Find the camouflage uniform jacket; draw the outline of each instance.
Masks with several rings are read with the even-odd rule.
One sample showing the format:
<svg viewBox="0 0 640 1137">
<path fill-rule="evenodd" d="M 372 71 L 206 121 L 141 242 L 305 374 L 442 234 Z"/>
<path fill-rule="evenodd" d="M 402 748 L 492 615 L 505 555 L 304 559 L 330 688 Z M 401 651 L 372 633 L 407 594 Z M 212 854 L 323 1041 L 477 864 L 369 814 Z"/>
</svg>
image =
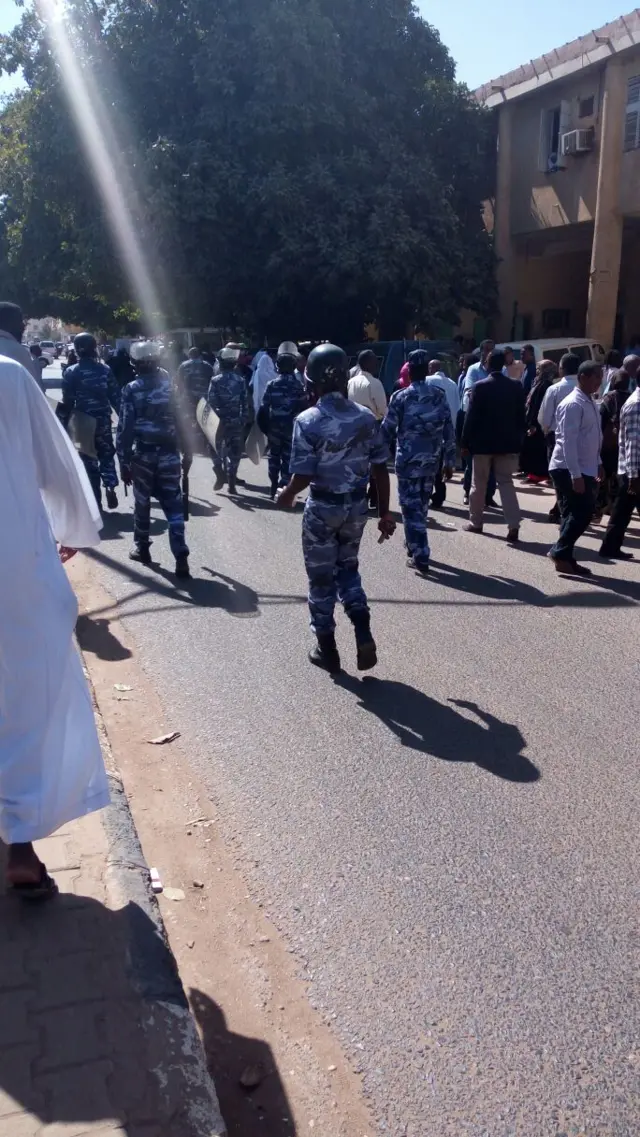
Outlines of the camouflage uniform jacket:
<svg viewBox="0 0 640 1137">
<path fill-rule="evenodd" d="M 436 471 L 443 454 L 445 466 L 454 466 L 456 455 L 454 427 L 445 392 L 427 381 L 422 380 L 413 383 L 408 387 L 394 393 L 390 401 L 387 415 L 382 425 L 382 430 L 388 444 L 397 438 L 396 459 L 396 471 L 399 477 L 420 477 Z"/>
</svg>

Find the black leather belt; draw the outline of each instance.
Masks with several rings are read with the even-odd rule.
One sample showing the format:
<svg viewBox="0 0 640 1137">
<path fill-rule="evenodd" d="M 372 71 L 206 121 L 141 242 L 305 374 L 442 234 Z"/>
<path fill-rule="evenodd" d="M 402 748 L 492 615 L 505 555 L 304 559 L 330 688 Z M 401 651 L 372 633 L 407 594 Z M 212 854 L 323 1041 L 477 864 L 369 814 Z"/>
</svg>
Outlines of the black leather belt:
<svg viewBox="0 0 640 1137">
<path fill-rule="evenodd" d="M 346 493 L 335 493 L 312 485 L 310 488 L 310 496 L 312 499 L 331 504 L 347 504 L 354 503 L 366 499 L 367 494 L 366 487 Z"/>
</svg>

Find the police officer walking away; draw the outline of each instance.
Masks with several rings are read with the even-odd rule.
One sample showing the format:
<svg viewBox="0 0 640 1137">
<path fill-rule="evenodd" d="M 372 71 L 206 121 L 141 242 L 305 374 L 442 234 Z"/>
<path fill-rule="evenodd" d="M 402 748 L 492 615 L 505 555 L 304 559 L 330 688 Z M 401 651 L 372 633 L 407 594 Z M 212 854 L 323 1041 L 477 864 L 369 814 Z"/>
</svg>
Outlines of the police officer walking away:
<svg viewBox="0 0 640 1137">
<path fill-rule="evenodd" d="M 101 481 L 105 488 L 108 509 L 115 509 L 119 503 L 115 490 L 118 484 L 113 437 L 111 410 L 120 413 L 121 390 L 110 368 L 98 360 L 96 339 L 90 333 L 81 333 L 74 338 L 74 349 L 79 362 L 64 369 L 61 382 L 62 400 L 57 409 L 58 416 L 66 429 L 74 412 L 81 412 L 95 419 L 95 458 L 80 453 L 97 500 L 101 506 Z"/>
<path fill-rule="evenodd" d="M 456 456 L 454 425 L 445 390 L 426 380 L 430 360 L 426 351 L 419 349 L 408 356 L 410 385 L 396 392 L 391 398 L 387 415 L 382 426 L 383 435 L 389 444 L 397 440 L 396 453 L 396 470 L 398 482 L 398 494 L 403 516 L 406 546 L 409 554 L 408 565 L 423 573 L 428 572 L 430 555 L 427 531 L 427 518 L 435 479 L 442 459 L 444 477 L 451 479 Z"/>
<path fill-rule="evenodd" d="M 244 445 L 245 425 L 248 419 L 248 398 L 245 380 L 235 369 L 241 353 L 238 348 L 226 346 L 218 354 L 220 370 L 211 380 L 207 398 L 209 404 L 219 419 L 213 463 L 216 480 L 214 486 L 215 491 L 221 490 L 227 481 L 229 495 L 235 495 L 238 466 L 240 462 Z"/>
<path fill-rule="evenodd" d="M 195 346 L 189 349 L 187 361 L 182 363 L 178 369 L 175 384 L 179 400 L 178 405 L 183 414 L 183 422 L 188 423 L 195 439 L 199 433 L 196 416 L 197 407 L 201 399 L 206 399 L 214 370 L 212 365 L 205 361 L 199 348 Z"/>
<path fill-rule="evenodd" d="M 381 541 L 390 538 L 397 527 L 389 511 L 390 484 L 386 462 L 390 456 L 377 419 L 369 410 L 349 401 L 346 395 L 349 375 L 347 355 L 337 346 L 325 343 L 312 351 L 307 362 L 307 374 L 319 398 L 316 405 L 302 412 L 295 421 L 291 462 L 292 479 L 278 500 L 279 507 L 292 507 L 297 494 L 310 485 L 302 526 L 302 545 L 309 586 L 310 623 L 318 642 L 308 655 L 312 663 L 334 674 L 342 667 L 335 639 L 334 607 L 339 597 L 355 629 L 358 670 L 368 670 L 377 664 L 376 646 L 370 630 L 370 614 L 358 567 L 359 548 L 368 517 L 367 488 L 370 473 L 376 480 L 379 508 Z"/>
<path fill-rule="evenodd" d="M 271 500 L 275 499 L 279 487 L 285 487 L 289 481 L 293 426 L 295 418 L 307 405 L 305 390 L 296 373 L 299 355 L 297 345 L 292 342 L 284 342 L 279 347 L 276 359 L 277 377 L 268 382 L 257 417 L 258 427 L 267 436 L 269 447 L 268 469 L 271 486 Z"/>
<path fill-rule="evenodd" d="M 131 560 L 150 565 L 150 508 L 152 495 L 157 498 L 167 518 L 171 551 L 176 559 L 176 576 L 186 578 L 190 576 L 188 560 L 189 551 L 185 538 L 185 527 L 181 483 L 181 471 L 188 473 L 192 463 L 191 450 L 181 427 L 170 377 L 158 364 L 161 349 L 154 342 L 137 342 L 132 345 L 131 353 L 138 377 L 124 389 L 117 438 L 117 448 L 123 482 L 133 486 L 134 500 L 134 549 L 130 554 Z"/>
</svg>

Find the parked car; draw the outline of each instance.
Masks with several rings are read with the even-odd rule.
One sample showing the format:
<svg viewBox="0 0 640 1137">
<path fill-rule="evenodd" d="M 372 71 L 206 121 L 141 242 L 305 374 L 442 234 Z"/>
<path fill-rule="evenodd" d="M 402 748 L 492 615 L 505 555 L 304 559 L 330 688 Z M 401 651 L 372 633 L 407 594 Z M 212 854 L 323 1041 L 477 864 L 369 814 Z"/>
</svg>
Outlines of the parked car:
<svg viewBox="0 0 640 1137">
<path fill-rule="evenodd" d="M 39 342 L 43 355 L 47 358 L 49 362 L 52 362 L 56 355 L 55 346 L 54 342 L 49 340 L 44 340 Z"/>
<path fill-rule="evenodd" d="M 398 341 L 377 341 L 351 345 L 346 349 L 351 369 L 356 364 L 359 353 L 364 350 L 372 350 L 380 360 L 379 376 L 388 396 L 392 393 L 397 384 L 401 368 L 412 351 L 421 348 L 428 351 L 431 357 L 437 357 L 443 361 L 443 370 L 453 378 L 457 379 L 459 352 L 454 342 L 449 340 L 432 341 L 424 340 L 400 340 Z"/>
<path fill-rule="evenodd" d="M 598 343 L 589 339 L 571 338 L 551 338 L 536 340 L 512 342 L 511 341 L 496 345 L 500 349 L 511 347 L 516 359 L 520 359 L 522 348 L 529 343 L 534 348 L 536 362 L 546 358 L 558 364 L 564 354 L 569 353 L 577 355 L 582 362 L 592 359 L 598 363 L 604 363 L 605 353 L 604 348 Z"/>
</svg>

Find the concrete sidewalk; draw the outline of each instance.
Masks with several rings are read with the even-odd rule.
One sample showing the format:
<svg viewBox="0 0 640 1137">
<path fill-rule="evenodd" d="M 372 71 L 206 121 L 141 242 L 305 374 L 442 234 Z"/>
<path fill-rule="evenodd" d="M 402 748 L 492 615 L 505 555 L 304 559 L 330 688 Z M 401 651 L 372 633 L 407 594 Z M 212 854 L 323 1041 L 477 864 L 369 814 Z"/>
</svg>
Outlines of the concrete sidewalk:
<svg viewBox="0 0 640 1137">
<path fill-rule="evenodd" d="M 73 823 L 36 847 L 61 889 L 57 900 L 34 907 L 3 891 L 0 895 L 0 1137 L 76 1137 L 120 1134 L 127 1137 L 222 1137 L 224 1129 L 197 1032 L 167 943 L 157 904 L 149 891 L 148 874 L 120 783 L 113 777 L 114 805 L 107 811 Z M 4 882 L 4 855 L 0 846 L 0 874 Z"/>
</svg>

